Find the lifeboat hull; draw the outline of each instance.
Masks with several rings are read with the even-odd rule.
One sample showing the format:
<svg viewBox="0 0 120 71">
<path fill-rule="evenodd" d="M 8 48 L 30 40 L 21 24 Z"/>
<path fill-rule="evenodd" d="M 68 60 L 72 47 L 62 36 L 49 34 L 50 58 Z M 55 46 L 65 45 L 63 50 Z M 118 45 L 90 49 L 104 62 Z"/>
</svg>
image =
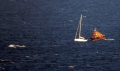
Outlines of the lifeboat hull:
<svg viewBox="0 0 120 71">
<path fill-rule="evenodd" d="M 103 34 L 99 32 L 95 29 L 92 36 L 91 35 L 91 40 L 96 41 L 103 40 L 107 39 L 105 37 L 105 35 L 103 35 Z"/>
<path fill-rule="evenodd" d="M 93 38 L 91 36 L 91 40 L 94 41 L 105 40 L 106 38 L 105 37 L 101 37 Z"/>
</svg>

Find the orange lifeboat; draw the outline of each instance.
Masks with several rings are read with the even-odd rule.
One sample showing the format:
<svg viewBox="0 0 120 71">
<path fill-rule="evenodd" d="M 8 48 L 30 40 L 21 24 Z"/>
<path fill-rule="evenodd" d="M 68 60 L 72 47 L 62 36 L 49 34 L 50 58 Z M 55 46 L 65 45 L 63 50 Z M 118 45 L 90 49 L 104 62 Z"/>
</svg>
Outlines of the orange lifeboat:
<svg viewBox="0 0 120 71">
<path fill-rule="evenodd" d="M 101 40 L 105 40 L 106 38 L 104 37 L 106 36 L 100 33 L 100 32 L 96 30 L 96 29 L 95 27 L 92 37 L 91 35 L 91 40 L 96 41 Z"/>
</svg>

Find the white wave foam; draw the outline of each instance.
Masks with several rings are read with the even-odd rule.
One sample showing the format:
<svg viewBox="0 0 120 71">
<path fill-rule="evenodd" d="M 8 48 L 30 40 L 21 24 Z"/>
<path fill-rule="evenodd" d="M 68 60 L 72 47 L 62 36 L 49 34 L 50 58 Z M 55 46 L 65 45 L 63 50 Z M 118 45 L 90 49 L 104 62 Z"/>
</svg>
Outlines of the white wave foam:
<svg viewBox="0 0 120 71">
<path fill-rule="evenodd" d="M 7 47 L 13 48 L 17 48 L 17 47 L 21 48 L 25 48 L 27 46 L 23 45 L 19 45 L 11 44 Z"/>
</svg>

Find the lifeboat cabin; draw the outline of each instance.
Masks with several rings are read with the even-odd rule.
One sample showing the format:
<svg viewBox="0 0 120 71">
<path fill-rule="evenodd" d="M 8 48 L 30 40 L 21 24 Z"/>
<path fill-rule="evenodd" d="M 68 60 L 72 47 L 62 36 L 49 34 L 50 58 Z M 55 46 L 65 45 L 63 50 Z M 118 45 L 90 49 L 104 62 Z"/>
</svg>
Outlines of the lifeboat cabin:
<svg viewBox="0 0 120 71">
<path fill-rule="evenodd" d="M 96 29 L 95 27 L 92 37 L 91 35 L 91 40 L 94 41 L 105 40 L 106 38 L 104 37 L 106 36 L 102 34 L 96 30 Z"/>
</svg>

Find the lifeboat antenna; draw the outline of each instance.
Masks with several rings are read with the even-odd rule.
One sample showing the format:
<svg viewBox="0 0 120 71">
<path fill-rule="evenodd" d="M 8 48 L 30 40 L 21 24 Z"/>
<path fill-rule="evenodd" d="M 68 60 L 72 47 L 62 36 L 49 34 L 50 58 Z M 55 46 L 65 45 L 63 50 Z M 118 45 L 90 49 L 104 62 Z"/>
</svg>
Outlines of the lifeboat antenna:
<svg viewBox="0 0 120 71">
<path fill-rule="evenodd" d="M 97 31 L 95 26 L 94 31 Z"/>
</svg>

